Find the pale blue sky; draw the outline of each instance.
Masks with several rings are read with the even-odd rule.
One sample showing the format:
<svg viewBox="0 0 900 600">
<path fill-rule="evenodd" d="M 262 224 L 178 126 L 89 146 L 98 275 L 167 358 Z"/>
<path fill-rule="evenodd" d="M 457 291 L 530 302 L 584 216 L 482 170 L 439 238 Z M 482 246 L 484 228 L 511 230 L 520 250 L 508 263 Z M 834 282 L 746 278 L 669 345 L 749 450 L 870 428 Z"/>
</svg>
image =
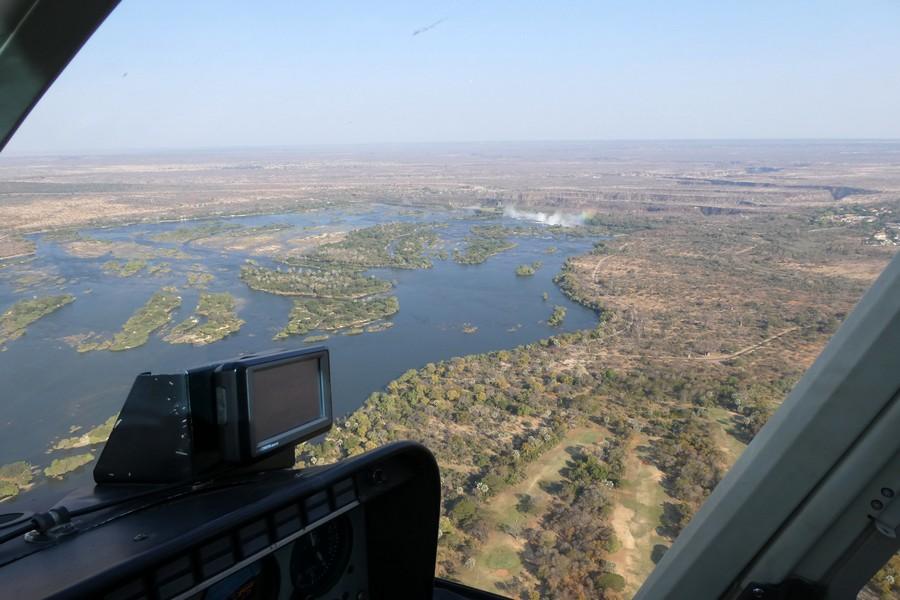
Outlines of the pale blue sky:
<svg viewBox="0 0 900 600">
<path fill-rule="evenodd" d="M 39 104 L 7 149 L 8 153 L 60 153 L 149 149 L 397 142 L 702 138 L 900 138 L 900 2 L 895 0 L 842 2 L 742 1 L 677 2 L 611 1 L 586 2 L 461 0 L 455 2 L 213 1 L 124 0 Z M 443 19 L 438 25 L 417 35 L 412 32 Z"/>
</svg>

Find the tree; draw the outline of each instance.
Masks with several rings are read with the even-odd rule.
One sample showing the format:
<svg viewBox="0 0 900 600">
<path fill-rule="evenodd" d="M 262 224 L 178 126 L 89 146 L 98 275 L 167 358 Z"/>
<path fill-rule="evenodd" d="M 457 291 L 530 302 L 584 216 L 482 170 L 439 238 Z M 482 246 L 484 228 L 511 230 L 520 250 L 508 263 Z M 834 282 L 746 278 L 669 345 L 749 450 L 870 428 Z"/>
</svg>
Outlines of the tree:
<svg viewBox="0 0 900 600">
<path fill-rule="evenodd" d="M 519 497 L 516 509 L 521 513 L 526 514 L 531 513 L 536 507 L 535 502 L 532 496 L 528 494 L 521 494 Z"/>
</svg>

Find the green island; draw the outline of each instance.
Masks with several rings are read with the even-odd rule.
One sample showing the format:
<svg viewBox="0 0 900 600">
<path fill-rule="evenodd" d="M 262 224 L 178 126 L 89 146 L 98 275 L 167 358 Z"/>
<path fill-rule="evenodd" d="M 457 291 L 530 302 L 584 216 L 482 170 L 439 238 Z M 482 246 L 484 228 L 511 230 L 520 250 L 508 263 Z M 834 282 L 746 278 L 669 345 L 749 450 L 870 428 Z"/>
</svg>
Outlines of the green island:
<svg viewBox="0 0 900 600">
<path fill-rule="evenodd" d="M 486 261 L 489 257 L 504 251 L 514 248 L 517 244 L 508 239 L 508 229 L 501 226 L 473 226 L 465 240 L 465 246 L 462 252 L 458 249 L 454 250 L 454 261 L 460 264 L 480 264 Z"/>
<path fill-rule="evenodd" d="M 0 280 L 11 285 L 14 289 L 14 293 L 23 293 L 36 288 L 40 288 L 45 290 L 52 286 L 58 288 L 62 288 L 67 282 L 66 278 L 62 276 L 53 268 L 33 269 L 23 270 L 19 268 L 12 268 L 0 275 Z M 6 266 L 11 266 L 13 263 L 7 263 Z M 5 266 L 1 262 L 0 267 Z"/>
<path fill-rule="evenodd" d="M 250 288 L 274 294 L 333 299 L 354 299 L 386 292 L 392 288 L 392 284 L 374 277 L 363 275 L 359 271 L 341 267 L 318 269 L 305 269 L 289 268 L 285 270 L 268 269 L 251 262 L 241 267 L 240 277 Z"/>
<path fill-rule="evenodd" d="M 235 237 L 252 236 L 267 233 L 274 233 L 292 228 L 293 225 L 285 223 L 275 223 L 258 226 L 246 226 L 236 223 L 231 223 L 224 221 L 216 221 L 193 226 L 176 228 L 172 230 L 152 235 L 149 239 L 157 242 L 181 244 L 203 239 L 215 237 Z"/>
<path fill-rule="evenodd" d="M 235 299 L 230 293 L 201 293 L 195 312 L 173 328 L 164 338 L 167 342 L 175 344 L 191 344 L 198 346 L 209 344 L 220 340 L 238 331 L 245 322 L 237 316 Z"/>
<path fill-rule="evenodd" d="M 393 327 L 395 323 L 388 321 L 384 321 L 386 322 L 377 323 L 366 327 L 365 330 L 368 333 L 374 333 L 384 331 Z"/>
<path fill-rule="evenodd" d="M 216 277 L 210 273 L 199 271 L 192 271 L 187 273 L 187 286 L 198 289 L 205 289 Z"/>
<path fill-rule="evenodd" d="M 187 227 L 180 227 L 167 231 L 150 235 L 149 239 L 153 241 L 165 243 L 186 243 L 195 240 L 233 231 L 242 227 L 236 223 L 229 223 L 225 221 L 215 221 Z"/>
<path fill-rule="evenodd" d="M 326 334 L 320 335 L 314 335 L 303 338 L 302 342 L 307 343 L 315 343 L 324 341 L 329 340 L 330 336 Z"/>
<path fill-rule="evenodd" d="M 25 461 L 19 461 L 0 466 L 0 499 L 2 499 L 16 496 L 19 492 L 27 489 L 31 484 L 33 473 L 33 466 Z"/>
<path fill-rule="evenodd" d="M 149 265 L 147 269 L 148 274 L 153 275 L 163 275 L 171 273 L 172 269 L 170 263 L 166 262 L 161 262 Z"/>
<path fill-rule="evenodd" d="M 18 301 L 9 309 L 0 315 L 0 346 L 25 334 L 28 326 L 41 318 L 76 300 L 73 295 L 67 294 L 65 295 L 51 296 Z"/>
<path fill-rule="evenodd" d="M 94 454 L 90 452 L 57 459 L 54 459 L 48 467 L 44 469 L 44 474 L 49 478 L 61 479 L 65 475 L 78 469 L 90 463 L 94 458 Z"/>
<path fill-rule="evenodd" d="M 478 330 L 478 326 L 474 325 L 470 323 L 464 323 L 461 329 L 463 333 L 468 334 L 475 334 Z"/>
<path fill-rule="evenodd" d="M 89 430 L 82 435 L 62 439 L 52 446 L 51 451 L 68 450 L 96 445 L 106 442 L 112 430 L 116 423 L 118 416 L 114 415 L 101 424 Z"/>
<path fill-rule="evenodd" d="M 503 216 L 503 209 L 498 207 L 479 207 L 474 209 L 472 217 L 486 220 L 499 218 Z"/>
<path fill-rule="evenodd" d="M 563 322 L 565 318 L 566 314 L 566 310 L 563 306 L 555 305 L 552 313 L 547 322 L 551 326 L 556 327 L 560 326 Z"/>
<path fill-rule="evenodd" d="M 343 240 L 322 245 L 305 256 L 283 259 L 289 264 L 300 266 L 320 266 L 331 263 L 361 269 L 380 267 L 407 269 L 423 269 L 432 267 L 431 257 L 439 252 L 442 241 L 435 231 L 438 225 L 430 224 L 395 222 L 375 225 L 350 231 Z"/>
<path fill-rule="evenodd" d="M 130 277 L 135 275 L 149 265 L 145 259 L 132 259 L 127 261 L 123 261 L 111 260 L 106 262 L 101 266 L 104 272 L 120 277 Z"/>
<path fill-rule="evenodd" d="M 399 309 L 399 302 L 395 296 L 384 298 L 375 298 L 359 300 L 315 299 L 295 299 L 288 323 L 273 339 L 283 339 L 292 335 L 305 335 L 313 330 L 336 330 L 361 326 L 397 313 Z"/>
<path fill-rule="evenodd" d="M 533 276 L 537 270 L 541 268 L 543 262 L 539 261 L 536 261 L 529 265 L 527 264 L 522 264 L 517 267 L 515 272 L 517 276 L 522 277 Z"/>
<path fill-rule="evenodd" d="M 167 248 L 139 243 L 131 241 L 109 241 L 80 236 L 76 239 L 62 243 L 62 247 L 68 254 L 80 258 L 100 258 L 108 255 L 115 259 L 126 260 L 135 260 L 140 259 L 145 260 L 166 258 L 171 259 L 190 259 L 189 255 L 175 248 Z"/>
<path fill-rule="evenodd" d="M 176 294 L 177 290 L 168 287 L 156 293 L 124 323 L 120 331 L 115 334 L 111 340 L 97 340 L 94 336 L 90 336 L 77 342 L 76 348 L 78 352 L 99 351 L 99 350 L 122 351 L 138 347 L 146 343 L 151 333 L 162 327 L 171 320 L 172 314 L 181 304 L 181 297 Z"/>
</svg>

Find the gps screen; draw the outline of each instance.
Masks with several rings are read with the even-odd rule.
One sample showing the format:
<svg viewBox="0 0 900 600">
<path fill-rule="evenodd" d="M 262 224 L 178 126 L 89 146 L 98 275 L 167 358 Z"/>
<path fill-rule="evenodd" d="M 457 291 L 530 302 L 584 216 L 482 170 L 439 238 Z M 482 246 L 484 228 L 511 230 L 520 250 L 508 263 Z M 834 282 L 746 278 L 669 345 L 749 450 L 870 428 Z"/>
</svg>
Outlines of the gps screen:
<svg viewBox="0 0 900 600">
<path fill-rule="evenodd" d="M 319 358 L 307 359 L 249 371 L 252 439 L 257 446 L 262 443 L 310 422 L 322 416 Z"/>
</svg>

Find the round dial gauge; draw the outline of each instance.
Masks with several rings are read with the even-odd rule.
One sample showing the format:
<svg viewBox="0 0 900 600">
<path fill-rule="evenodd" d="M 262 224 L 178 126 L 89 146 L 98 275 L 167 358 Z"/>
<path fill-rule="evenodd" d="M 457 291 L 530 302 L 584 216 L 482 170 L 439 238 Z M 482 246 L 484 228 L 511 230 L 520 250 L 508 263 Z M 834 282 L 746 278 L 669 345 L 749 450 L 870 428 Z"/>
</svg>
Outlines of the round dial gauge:
<svg viewBox="0 0 900 600">
<path fill-rule="evenodd" d="M 294 598 L 298 600 L 313 597 L 332 588 L 342 576 L 349 560 L 352 543 L 352 531 L 349 519 L 343 515 L 320 526 L 297 540 L 294 545 L 291 556 L 291 575 L 294 586 Z"/>
</svg>

